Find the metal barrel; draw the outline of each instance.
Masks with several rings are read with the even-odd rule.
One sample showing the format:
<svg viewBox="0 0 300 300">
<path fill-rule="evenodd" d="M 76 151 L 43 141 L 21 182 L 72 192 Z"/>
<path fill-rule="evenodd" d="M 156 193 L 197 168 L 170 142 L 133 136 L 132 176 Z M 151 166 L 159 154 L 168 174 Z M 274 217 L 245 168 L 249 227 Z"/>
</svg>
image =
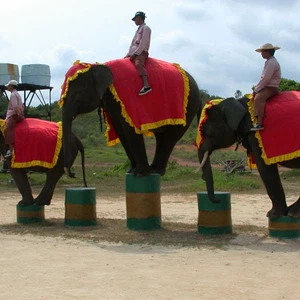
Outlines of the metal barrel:
<svg viewBox="0 0 300 300">
<path fill-rule="evenodd" d="M 126 174 L 126 201 L 127 223 L 127 228 L 134 230 L 153 230 L 161 228 L 161 202 L 160 183 L 160 179 L 161 179 L 159 174 L 152 174 L 147 176 L 141 177 L 136 177 L 132 174 Z"/>
<path fill-rule="evenodd" d="M 45 217 L 44 206 L 33 205 L 27 206 L 23 206 L 18 204 L 17 206 L 16 204 L 17 218 L 17 223 L 24 224 L 29 224 L 34 223 L 41 222 L 45 221 Z"/>
<path fill-rule="evenodd" d="M 92 226 L 97 224 L 96 209 L 96 188 L 67 188 L 65 192 L 65 219 L 64 224 L 67 226 Z"/>
<path fill-rule="evenodd" d="M 281 216 L 283 217 L 275 218 L 269 218 L 269 226 L 268 224 L 269 231 L 269 235 L 270 237 L 279 238 L 299 238 L 300 236 L 300 219 L 295 219 L 288 216 Z"/>
<path fill-rule="evenodd" d="M 232 233 L 231 207 L 231 198 L 230 193 L 226 192 L 215 192 L 216 198 L 220 200 L 220 203 L 213 203 L 208 197 L 207 192 L 197 192 L 198 204 L 198 232 L 202 234 L 210 235 L 221 234 L 225 234 Z"/>
</svg>

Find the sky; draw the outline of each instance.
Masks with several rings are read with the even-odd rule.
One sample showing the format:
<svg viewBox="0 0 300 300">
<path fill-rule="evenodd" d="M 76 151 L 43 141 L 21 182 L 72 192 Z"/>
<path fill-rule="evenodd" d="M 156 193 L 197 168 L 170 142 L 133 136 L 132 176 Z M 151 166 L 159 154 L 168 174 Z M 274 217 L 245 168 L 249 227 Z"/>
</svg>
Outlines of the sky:
<svg viewBox="0 0 300 300">
<path fill-rule="evenodd" d="M 234 96 L 236 90 L 240 90 L 243 94 L 250 93 L 252 86 L 258 84 L 265 60 L 254 50 L 267 42 L 282 48 L 274 53 L 281 66 L 282 77 L 300 81 L 300 21 L 300 1 L 296 0 L 182 0 L 126 0 L 87 0 L 83 1 L 65 0 L 17 0 L 1 2 L 0 63 L 11 63 L 19 65 L 20 76 L 22 64 L 45 64 L 50 66 L 52 93 L 52 102 L 59 100 L 64 75 L 76 60 L 93 63 L 98 62 L 102 63 L 110 60 L 125 57 L 137 27 L 131 19 L 137 11 L 144 11 L 147 17 L 145 22 L 152 30 L 150 53 L 151 57 L 179 64 L 194 77 L 200 89 L 205 90 L 210 94 L 225 98 Z"/>
</svg>

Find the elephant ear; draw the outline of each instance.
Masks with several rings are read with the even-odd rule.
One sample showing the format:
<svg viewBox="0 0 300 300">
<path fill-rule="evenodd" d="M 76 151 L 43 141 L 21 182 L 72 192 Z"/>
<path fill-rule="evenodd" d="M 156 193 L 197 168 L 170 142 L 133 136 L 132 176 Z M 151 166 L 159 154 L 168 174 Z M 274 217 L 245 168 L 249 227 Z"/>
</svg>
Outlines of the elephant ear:
<svg viewBox="0 0 300 300">
<path fill-rule="evenodd" d="M 247 112 L 245 108 L 243 107 L 241 103 L 234 98 L 228 98 L 224 100 L 223 100 L 221 104 L 219 105 L 222 105 L 222 113 L 225 118 L 228 125 L 233 131 L 236 131 L 241 121 Z"/>
<path fill-rule="evenodd" d="M 105 65 L 95 65 L 91 67 L 91 69 L 92 75 L 96 85 L 97 91 L 100 97 L 101 99 L 109 85 L 113 83 L 113 78 L 112 73 L 109 67 Z"/>
</svg>

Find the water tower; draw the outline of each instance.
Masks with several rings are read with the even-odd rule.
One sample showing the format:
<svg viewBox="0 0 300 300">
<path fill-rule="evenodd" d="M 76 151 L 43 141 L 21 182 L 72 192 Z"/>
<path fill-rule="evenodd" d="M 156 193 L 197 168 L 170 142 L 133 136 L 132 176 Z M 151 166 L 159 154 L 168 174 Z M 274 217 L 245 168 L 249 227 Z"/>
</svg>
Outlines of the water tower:
<svg viewBox="0 0 300 300">
<path fill-rule="evenodd" d="M 19 73 L 19 69 L 17 65 L 8 63 L 0 63 L 0 96 L 5 95 L 8 101 L 9 98 L 6 92 L 5 84 L 10 80 L 14 79 L 19 82 L 18 91 L 23 91 L 23 95 L 24 111 L 25 117 L 29 117 L 40 118 L 51 120 L 51 92 L 53 88 L 50 85 L 51 75 L 49 66 L 44 64 L 31 64 L 23 65 L 21 69 L 21 79 Z M 30 109 L 29 109 L 32 104 L 33 100 L 37 100 L 44 110 L 41 114 L 37 115 L 30 114 Z M 44 92 L 49 92 L 48 101 L 45 100 L 45 96 Z M 5 116 L 0 116 L 2 118 Z"/>
</svg>

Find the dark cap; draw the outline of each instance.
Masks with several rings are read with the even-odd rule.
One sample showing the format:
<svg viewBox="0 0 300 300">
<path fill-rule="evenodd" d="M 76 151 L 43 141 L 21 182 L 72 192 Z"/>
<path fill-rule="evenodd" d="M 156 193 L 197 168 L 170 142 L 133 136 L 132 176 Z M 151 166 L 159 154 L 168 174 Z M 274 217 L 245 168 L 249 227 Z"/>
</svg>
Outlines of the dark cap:
<svg viewBox="0 0 300 300">
<path fill-rule="evenodd" d="M 141 16 L 144 20 L 146 17 L 146 16 L 144 12 L 140 11 L 136 12 L 134 17 L 132 19 L 133 22 L 137 16 Z"/>
</svg>

